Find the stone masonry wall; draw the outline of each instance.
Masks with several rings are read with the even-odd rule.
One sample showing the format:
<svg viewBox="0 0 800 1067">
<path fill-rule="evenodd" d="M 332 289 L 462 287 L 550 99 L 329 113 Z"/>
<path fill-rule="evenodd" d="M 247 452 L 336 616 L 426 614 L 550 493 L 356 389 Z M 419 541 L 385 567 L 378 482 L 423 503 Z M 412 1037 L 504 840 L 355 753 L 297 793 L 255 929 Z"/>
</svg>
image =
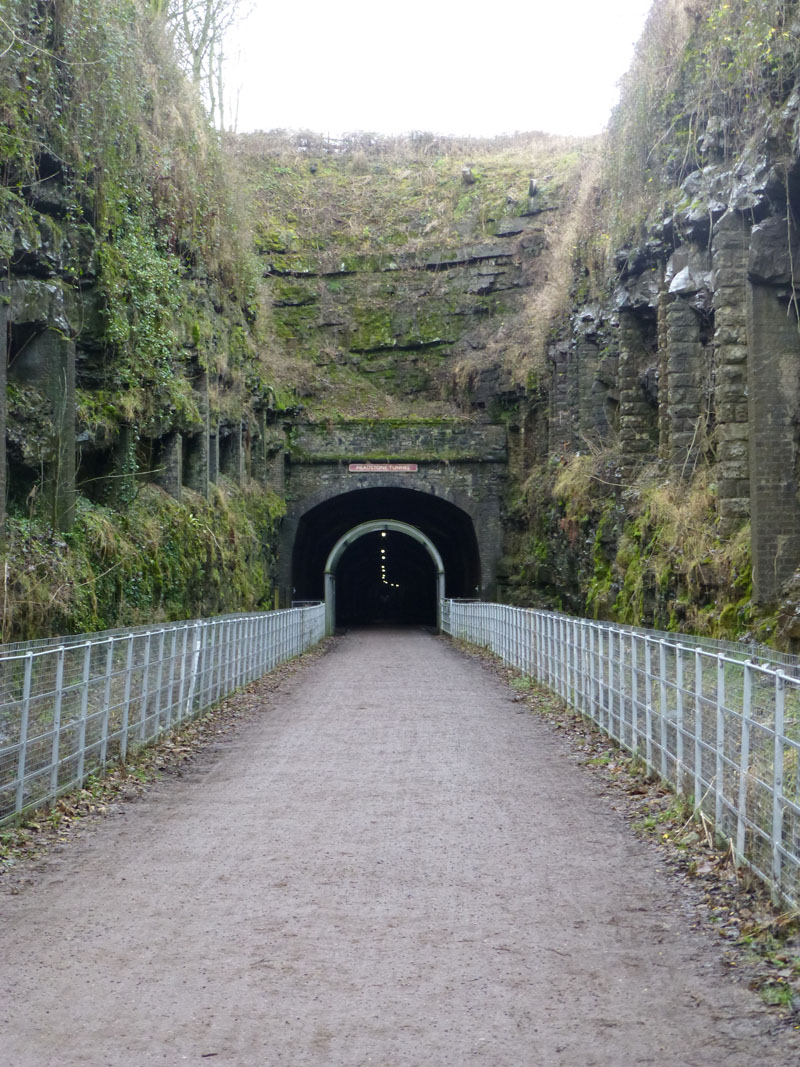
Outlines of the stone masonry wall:
<svg viewBox="0 0 800 1067">
<path fill-rule="evenodd" d="M 507 446 L 504 427 L 490 425 L 432 425 L 411 422 L 405 425 L 335 424 L 327 428 L 309 425 L 297 427 L 292 433 L 285 466 L 287 513 L 281 528 L 280 577 L 282 602 L 290 601 L 292 549 L 299 521 L 312 508 L 341 495 L 371 488 L 411 490 L 455 505 L 470 517 L 478 545 L 482 577 L 481 596 L 489 600 L 496 595 L 496 576 L 504 541 L 501 517 L 501 502 L 506 483 Z M 349 462 L 377 461 L 388 458 L 417 465 L 416 472 L 350 472 Z"/>
<path fill-rule="evenodd" d="M 747 313 L 746 308 L 747 264 L 749 255 L 750 225 L 747 218 L 729 210 L 714 228 L 712 254 L 714 285 L 715 343 L 718 365 L 714 401 L 716 421 L 719 512 L 724 527 L 729 528 L 750 515 Z"/>
<path fill-rule="evenodd" d="M 569 329 L 551 346 L 549 451 L 562 458 L 603 442 L 615 452 L 621 485 L 635 485 L 637 473 L 658 459 L 667 478 L 688 480 L 701 465 L 711 464 L 720 538 L 730 537 L 750 519 L 752 524 L 753 602 L 763 605 L 777 605 L 784 588 L 800 570 L 800 355 L 795 268 L 800 262 L 800 240 L 787 220 L 786 194 L 791 188 L 764 165 L 751 174 L 714 167 L 691 174 L 684 184 L 692 204 L 658 226 L 641 246 L 620 251 L 617 287 L 604 305 L 576 306 Z"/>
</svg>

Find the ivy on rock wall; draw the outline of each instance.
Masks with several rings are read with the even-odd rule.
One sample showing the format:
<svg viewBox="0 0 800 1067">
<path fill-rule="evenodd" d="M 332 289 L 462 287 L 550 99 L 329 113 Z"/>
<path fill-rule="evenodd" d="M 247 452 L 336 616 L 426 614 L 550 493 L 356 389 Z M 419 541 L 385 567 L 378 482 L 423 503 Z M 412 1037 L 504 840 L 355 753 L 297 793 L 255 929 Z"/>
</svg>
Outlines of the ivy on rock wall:
<svg viewBox="0 0 800 1067">
<path fill-rule="evenodd" d="M 199 438 L 228 421 L 240 432 L 243 418 L 268 404 L 272 396 L 267 357 L 274 345 L 245 208 L 219 138 L 180 68 L 158 6 L 142 0 L 6 0 L 0 25 L 0 248 L 4 280 L 0 294 L 9 322 L 8 454 L 9 510 L 2 617 L 4 639 L 199 613 L 247 609 L 271 602 L 271 547 L 280 504 L 268 490 L 240 477 L 211 486 L 210 501 L 177 483 L 173 499 L 150 483 L 163 467 L 161 442 L 180 434 Z M 59 449 L 53 430 L 60 401 L 42 381 L 46 359 L 29 355 L 43 335 L 74 346 L 74 381 L 59 388 L 64 404 L 74 385 L 77 457 L 73 527 L 60 534 L 45 500 Z"/>
</svg>

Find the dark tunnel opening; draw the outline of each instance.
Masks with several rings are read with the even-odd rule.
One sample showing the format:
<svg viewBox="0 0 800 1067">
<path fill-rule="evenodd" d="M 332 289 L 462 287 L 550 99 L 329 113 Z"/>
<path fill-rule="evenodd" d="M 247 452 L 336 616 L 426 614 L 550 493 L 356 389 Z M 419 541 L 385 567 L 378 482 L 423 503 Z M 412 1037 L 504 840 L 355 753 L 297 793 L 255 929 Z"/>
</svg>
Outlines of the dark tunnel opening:
<svg viewBox="0 0 800 1067">
<path fill-rule="evenodd" d="M 297 600 L 324 600 L 324 570 L 328 556 L 340 537 L 365 521 L 390 518 L 414 526 L 429 538 L 442 557 L 445 573 L 445 590 L 447 597 L 470 598 L 477 596 L 481 581 L 479 549 L 472 519 L 463 509 L 435 495 L 405 488 L 383 487 L 340 494 L 307 511 L 298 522 L 292 554 L 292 599 Z M 413 625 L 434 625 L 436 616 L 435 567 L 427 549 L 412 538 L 396 531 L 388 531 L 385 539 L 371 533 L 357 539 L 342 555 L 336 577 L 337 624 L 342 625 L 367 624 L 383 621 Z M 381 539 L 392 544 L 392 576 L 387 587 L 382 579 L 376 546 Z"/>
<path fill-rule="evenodd" d="M 343 554 L 336 574 L 336 622 L 337 626 L 372 625 L 387 623 L 398 625 L 436 625 L 436 569 L 427 548 L 410 537 L 394 530 L 383 533 L 366 534 L 354 542 Z"/>
</svg>

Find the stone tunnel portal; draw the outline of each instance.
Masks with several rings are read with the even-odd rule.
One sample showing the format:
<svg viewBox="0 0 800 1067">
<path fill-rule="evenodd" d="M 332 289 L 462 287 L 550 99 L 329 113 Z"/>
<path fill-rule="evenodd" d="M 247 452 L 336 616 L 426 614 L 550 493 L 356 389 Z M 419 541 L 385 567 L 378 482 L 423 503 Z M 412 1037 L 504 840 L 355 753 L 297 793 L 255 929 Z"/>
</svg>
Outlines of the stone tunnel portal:
<svg viewBox="0 0 800 1067">
<path fill-rule="evenodd" d="M 338 495 L 305 512 L 298 523 L 292 555 L 293 600 L 322 600 L 325 596 L 325 567 L 328 556 L 341 537 L 362 523 L 389 518 L 416 528 L 429 539 L 441 556 L 446 577 L 445 594 L 450 597 L 476 597 L 481 580 L 478 544 L 471 517 L 459 507 L 432 494 L 400 488 L 386 487 L 356 490 Z M 406 625 L 436 625 L 436 570 L 430 554 L 422 544 L 396 529 L 366 533 L 348 545 L 341 557 L 336 576 L 336 624 L 341 626 L 374 625 L 383 622 Z"/>
</svg>

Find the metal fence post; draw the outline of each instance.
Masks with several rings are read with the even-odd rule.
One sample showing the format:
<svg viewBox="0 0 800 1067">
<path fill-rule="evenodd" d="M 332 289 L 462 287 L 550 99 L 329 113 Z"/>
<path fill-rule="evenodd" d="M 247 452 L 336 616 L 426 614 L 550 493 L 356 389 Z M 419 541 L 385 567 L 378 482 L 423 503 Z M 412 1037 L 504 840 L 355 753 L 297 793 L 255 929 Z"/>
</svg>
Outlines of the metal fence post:
<svg viewBox="0 0 800 1067">
<path fill-rule="evenodd" d="M 87 641 L 84 646 L 84 652 L 81 687 L 80 714 L 77 745 L 78 751 L 77 776 L 78 783 L 83 781 L 85 761 L 86 736 L 88 708 L 89 684 L 91 665 L 92 641 Z"/>
<path fill-rule="evenodd" d="M 174 698 L 175 676 L 177 653 L 177 636 L 178 632 L 177 627 L 173 627 L 171 631 L 170 663 L 168 683 L 168 704 L 166 710 L 166 716 L 165 729 L 170 730 L 172 726 L 173 712 L 175 702 Z"/>
<path fill-rule="evenodd" d="M 255 633 L 255 668 L 256 674 L 259 678 L 264 670 L 263 663 L 264 641 L 263 637 L 265 620 L 261 615 L 257 621 Z"/>
<path fill-rule="evenodd" d="M 675 721 L 676 735 L 675 776 L 675 787 L 678 794 L 683 794 L 684 762 L 684 669 L 683 647 L 679 644 L 676 649 L 676 717 Z"/>
<path fill-rule="evenodd" d="M 227 619 L 223 624 L 224 639 L 223 643 L 225 667 L 225 677 L 223 689 L 221 696 L 226 697 L 235 690 L 237 678 L 238 631 L 239 619 Z"/>
<path fill-rule="evenodd" d="M 783 825 L 784 803 L 783 789 L 784 781 L 785 676 L 783 670 L 778 670 L 775 679 L 774 741 L 773 756 L 772 811 L 772 872 L 773 888 L 779 892 L 781 888 L 782 874 Z"/>
<path fill-rule="evenodd" d="M 151 737 L 156 738 L 160 731 L 161 706 L 162 702 L 163 672 L 164 654 L 165 634 L 165 630 L 161 629 L 159 633 L 158 650 L 158 663 L 156 675 L 155 700 L 154 722 Z"/>
<path fill-rule="evenodd" d="M 15 804 L 15 811 L 20 814 L 24 805 L 24 788 L 26 769 L 27 746 L 32 678 L 33 652 L 29 651 L 25 659 L 19 741 L 19 747 L 17 763 L 17 778 Z"/>
<path fill-rule="evenodd" d="M 597 717 L 597 695 L 598 689 L 596 665 L 596 653 L 595 644 L 596 628 L 594 624 L 590 622 L 589 627 L 589 705 L 588 709 L 590 718 L 595 721 Z"/>
<path fill-rule="evenodd" d="M 631 634 L 631 743 L 634 753 L 638 756 L 639 744 L 638 713 L 639 694 L 638 677 L 638 638 L 636 634 Z"/>
<path fill-rule="evenodd" d="M 107 642 L 104 678 L 104 689 L 103 710 L 101 730 L 101 742 L 99 759 L 101 766 L 106 763 L 111 701 L 111 689 L 112 685 L 115 643 L 114 638 L 110 637 Z"/>
<path fill-rule="evenodd" d="M 244 664 L 244 656 L 246 645 L 245 633 L 246 627 L 246 622 L 242 619 L 237 619 L 234 623 L 234 636 L 232 654 L 232 662 L 233 666 L 232 675 L 233 683 L 230 691 L 238 690 L 242 683 L 242 675 Z"/>
<path fill-rule="evenodd" d="M 716 749 L 715 772 L 715 822 L 717 827 L 721 828 L 723 815 L 725 731 L 724 709 L 725 701 L 725 659 L 721 652 L 717 658 L 716 713 Z"/>
<path fill-rule="evenodd" d="M 750 746 L 750 723 L 752 711 L 752 684 L 753 664 L 748 660 L 744 667 L 744 680 L 741 728 L 739 780 L 737 815 L 736 851 L 740 857 L 744 857 L 746 840 L 747 788 L 749 772 Z"/>
<path fill-rule="evenodd" d="M 202 712 L 210 702 L 211 698 L 209 680 L 209 672 L 211 655 L 213 651 L 213 643 L 215 639 L 219 642 L 219 635 L 223 624 L 213 619 L 200 627 L 201 639 L 197 670 L 197 677 L 195 699 L 196 707 L 192 708 L 193 714 Z"/>
<path fill-rule="evenodd" d="M 571 658 L 570 625 L 568 619 L 564 618 L 560 620 L 559 634 L 560 632 L 560 652 L 562 671 L 562 676 L 563 698 L 565 703 L 571 704 Z"/>
<path fill-rule="evenodd" d="M 209 692 L 214 692 L 214 699 L 218 701 L 222 686 L 222 647 L 220 637 L 220 624 L 212 620 L 209 624 L 206 640 L 208 647 L 208 668 Z M 200 687 L 202 692 L 202 682 Z"/>
<path fill-rule="evenodd" d="M 652 734 L 652 653 L 650 637 L 645 637 L 645 757 L 648 770 L 653 771 Z"/>
<path fill-rule="evenodd" d="M 134 634 L 128 636 L 128 645 L 126 661 L 126 672 L 124 688 L 123 708 L 120 732 L 120 758 L 122 762 L 126 761 L 128 740 L 131 696 L 134 649 Z"/>
<path fill-rule="evenodd" d="M 607 688 L 608 697 L 607 704 L 607 731 L 610 736 L 614 737 L 614 709 L 615 705 L 614 674 L 614 662 L 613 655 L 615 631 L 611 628 L 608 633 L 607 652 L 607 677 L 608 681 Z"/>
<path fill-rule="evenodd" d="M 59 763 L 59 754 L 62 706 L 63 696 L 63 683 L 65 652 L 64 646 L 60 646 L 57 652 L 56 678 L 54 696 L 53 731 L 51 758 L 49 799 L 55 799 L 58 789 Z"/>
<path fill-rule="evenodd" d="M 695 651 L 695 701 L 694 724 L 694 805 L 695 811 L 699 810 L 703 796 L 702 758 L 703 752 L 703 671 L 701 651 L 698 647 Z"/>
<path fill-rule="evenodd" d="M 617 700 L 618 716 L 618 733 L 620 744 L 625 745 L 625 734 L 628 723 L 626 693 L 625 685 L 627 674 L 625 667 L 625 635 L 622 631 L 618 631 L 618 696 Z"/>
<path fill-rule="evenodd" d="M 256 651 L 256 639 L 258 622 L 257 619 L 251 617 L 248 621 L 247 625 L 248 633 L 248 642 L 247 646 L 248 650 L 245 679 L 245 684 L 250 684 L 254 679 L 256 672 L 256 665 L 255 661 Z M 301 622 L 305 614 L 301 611 Z"/>
<path fill-rule="evenodd" d="M 223 637 L 223 655 L 225 668 L 223 693 L 226 695 L 232 691 L 234 680 L 234 664 L 233 659 L 236 645 L 235 640 L 235 636 L 236 620 L 224 620 L 222 625 Z"/>
<path fill-rule="evenodd" d="M 550 641 L 550 668 L 552 676 L 552 687 L 557 694 L 560 691 L 559 649 L 558 632 L 559 627 L 557 618 L 552 613 L 549 617 Z"/>
<path fill-rule="evenodd" d="M 661 775 L 666 781 L 667 777 L 667 732 L 668 706 L 666 660 L 666 642 L 662 639 L 659 643 L 660 704 L 660 753 Z"/>
<path fill-rule="evenodd" d="M 145 636 L 145 646 L 144 661 L 142 673 L 142 679 L 138 736 L 139 742 L 143 743 L 145 739 L 148 697 L 149 699 L 149 675 L 151 651 L 152 639 L 152 632 L 148 631 Z"/>
<path fill-rule="evenodd" d="M 608 694 L 606 684 L 606 671 L 605 667 L 606 659 L 605 647 L 606 639 L 606 633 L 602 627 L 597 627 L 597 713 L 595 721 L 600 728 L 605 728 L 605 712 L 608 705 Z"/>
<path fill-rule="evenodd" d="M 189 673 L 189 679 L 188 692 L 183 717 L 191 717 L 200 669 L 200 663 L 204 638 L 204 629 L 206 624 L 200 622 L 196 624 L 193 636 L 193 645 L 192 658 Z"/>
<path fill-rule="evenodd" d="M 177 710 L 178 722 L 182 721 L 184 714 L 184 699 L 187 671 L 188 649 L 188 644 L 190 627 L 187 623 L 183 628 L 183 633 L 181 645 L 181 661 Z"/>
</svg>

